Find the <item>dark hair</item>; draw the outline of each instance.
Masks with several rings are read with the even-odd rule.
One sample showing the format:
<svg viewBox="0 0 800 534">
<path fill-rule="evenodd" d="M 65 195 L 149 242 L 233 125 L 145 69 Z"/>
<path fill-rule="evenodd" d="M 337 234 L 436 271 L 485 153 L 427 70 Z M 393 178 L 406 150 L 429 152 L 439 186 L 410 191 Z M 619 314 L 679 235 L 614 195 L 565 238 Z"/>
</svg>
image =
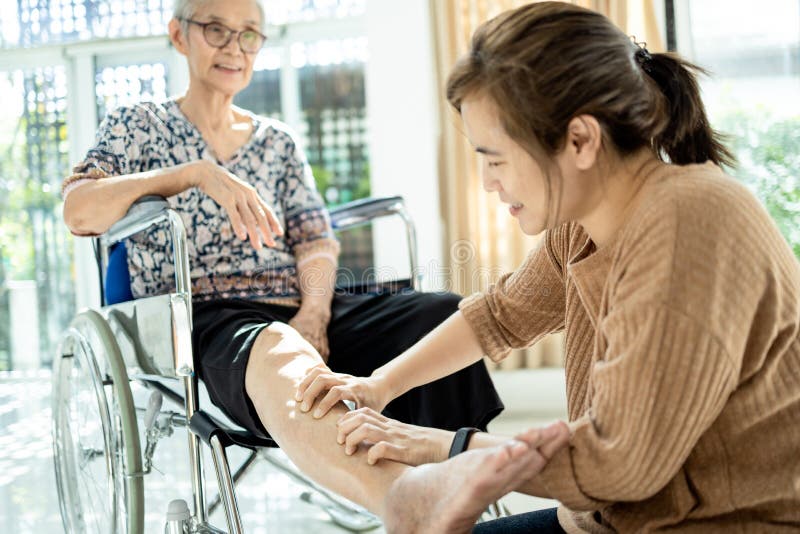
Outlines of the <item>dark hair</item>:
<svg viewBox="0 0 800 534">
<path fill-rule="evenodd" d="M 505 12 L 481 25 L 474 33 L 469 53 L 460 59 L 450 74 L 447 85 L 447 99 L 458 112 L 465 97 L 477 93 L 487 94 L 497 104 L 501 122 L 507 133 L 541 163 L 541 156 L 550 157 L 563 147 L 569 120 L 583 113 L 594 116 L 620 154 L 625 155 L 646 146 L 651 146 L 658 156 L 677 164 L 711 162 L 733 166 L 735 159 L 708 122 L 695 74 L 706 72 L 675 54 L 649 54 L 644 51 L 602 14 L 573 5 L 559 2 L 539 2 Z"/>
</svg>

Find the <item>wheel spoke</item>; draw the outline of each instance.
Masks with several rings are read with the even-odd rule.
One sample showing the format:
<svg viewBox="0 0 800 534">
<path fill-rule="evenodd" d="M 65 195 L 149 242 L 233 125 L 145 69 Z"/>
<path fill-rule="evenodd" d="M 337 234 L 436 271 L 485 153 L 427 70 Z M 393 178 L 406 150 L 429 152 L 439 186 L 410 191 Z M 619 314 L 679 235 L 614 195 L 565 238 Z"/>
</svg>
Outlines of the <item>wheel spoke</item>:
<svg viewBox="0 0 800 534">
<path fill-rule="evenodd" d="M 60 373 L 60 383 L 56 389 L 60 395 L 54 417 L 58 419 L 55 430 L 61 453 L 56 465 L 62 472 L 58 476 L 60 497 L 66 501 L 66 513 L 71 515 L 70 525 L 80 532 L 96 532 L 100 534 L 115 532 L 113 504 L 111 497 L 115 491 L 114 473 L 109 473 L 106 457 L 110 455 L 107 437 L 103 432 L 112 431 L 108 424 L 103 424 L 102 417 L 108 418 L 108 408 L 102 379 L 92 365 L 91 355 L 79 350 L 70 360 L 70 372 Z"/>
</svg>

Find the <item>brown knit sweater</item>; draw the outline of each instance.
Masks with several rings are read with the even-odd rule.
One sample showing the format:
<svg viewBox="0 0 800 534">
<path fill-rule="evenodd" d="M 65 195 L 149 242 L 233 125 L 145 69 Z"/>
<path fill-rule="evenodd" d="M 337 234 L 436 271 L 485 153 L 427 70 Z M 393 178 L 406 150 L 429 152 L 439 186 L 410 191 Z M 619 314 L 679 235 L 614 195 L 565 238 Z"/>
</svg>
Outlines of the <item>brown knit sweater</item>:
<svg viewBox="0 0 800 534">
<path fill-rule="evenodd" d="M 678 530 L 682 532 L 800 532 L 800 266 L 767 213 L 751 193 L 712 164 L 682 166 L 664 166 L 646 180 L 639 202 L 610 242 L 598 249 L 579 224 L 570 223 L 547 232 L 542 244 L 515 273 L 507 275 L 487 293 L 465 298 L 460 307 L 490 358 L 500 360 L 513 348 L 529 346 L 547 333 L 566 331 L 566 381 L 571 440 L 544 469 L 540 478 L 552 497 L 560 501 L 559 520 L 567 532 L 638 532 Z"/>
</svg>

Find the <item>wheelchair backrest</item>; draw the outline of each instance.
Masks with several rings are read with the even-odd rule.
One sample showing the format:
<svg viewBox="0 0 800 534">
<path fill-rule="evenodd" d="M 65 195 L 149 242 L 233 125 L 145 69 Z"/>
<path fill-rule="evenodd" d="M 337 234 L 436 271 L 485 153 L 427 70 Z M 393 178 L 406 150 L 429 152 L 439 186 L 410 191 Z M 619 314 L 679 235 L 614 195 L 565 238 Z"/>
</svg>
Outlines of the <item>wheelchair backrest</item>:
<svg viewBox="0 0 800 534">
<path fill-rule="evenodd" d="M 105 298 L 106 305 L 112 305 L 133 300 L 128 266 L 127 261 L 127 250 L 124 240 L 111 247 L 107 264 L 103 290 Z"/>
</svg>

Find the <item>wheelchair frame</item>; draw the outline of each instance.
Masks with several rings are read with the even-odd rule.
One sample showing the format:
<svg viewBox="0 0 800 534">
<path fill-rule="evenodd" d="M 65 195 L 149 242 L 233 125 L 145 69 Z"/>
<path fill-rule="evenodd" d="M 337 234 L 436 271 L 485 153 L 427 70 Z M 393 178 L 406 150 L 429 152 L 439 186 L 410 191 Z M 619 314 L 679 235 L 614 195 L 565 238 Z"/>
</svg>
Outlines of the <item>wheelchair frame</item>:
<svg viewBox="0 0 800 534">
<path fill-rule="evenodd" d="M 112 531 L 121 529 L 132 534 L 143 533 L 144 495 L 143 479 L 150 471 L 152 456 L 159 438 L 171 434 L 174 426 L 187 427 L 193 513 L 180 499 L 170 503 L 166 528 L 170 532 L 223 532 L 209 524 L 200 441 L 211 447 L 219 494 L 211 509 L 220 501 L 224 508 L 229 532 L 239 534 L 243 532 L 234 486 L 264 447 L 275 447 L 274 442 L 224 425 L 200 408 L 191 339 L 192 317 L 191 286 L 186 231 L 181 217 L 163 198 L 150 196 L 139 199 L 122 219 L 94 242 L 99 251 L 100 283 L 104 283 L 110 247 L 156 224 L 167 222 L 171 233 L 175 273 L 175 292 L 80 312 L 63 336 L 54 365 L 53 428 L 55 467 L 62 519 L 67 532 L 81 532 L 84 525 L 79 502 L 75 502 L 77 464 L 104 453 L 107 474 Z M 399 216 L 405 224 L 411 276 L 405 285 L 418 290 L 420 277 L 416 271 L 416 232 L 401 196 L 355 201 L 330 211 L 334 230 L 346 230 L 386 216 Z M 103 449 L 75 450 L 70 419 L 74 407 L 70 403 L 73 383 L 69 378 L 83 370 L 87 376 L 97 402 L 103 436 Z M 362 508 L 347 503 L 313 483 L 293 467 L 263 453 L 262 457 L 315 492 L 302 494 L 309 503 L 319 494 L 325 499 L 322 506 L 338 524 L 358 531 L 378 527 L 380 522 L 370 514 L 360 523 L 335 514 L 362 513 Z M 130 387 L 130 379 L 138 380 L 153 391 L 145 416 L 146 446 L 142 453 L 137 418 Z M 250 457 L 232 475 L 225 448 L 235 444 L 251 449 Z M 183 414 L 161 412 L 161 402 L 164 395 L 183 406 Z M 161 382 L 162 377 L 179 379 L 183 390 L 183 398 Z M 164 330 L 163 320 L 168 314 L 171 339 L 162 339 L 155 333 Z M 366 290 L 392 289 L 396 283 L 386 286 L 379 282 Z M 98 359 L 95 348 L 102 348 L 104 360 Z"/>
</svg>

